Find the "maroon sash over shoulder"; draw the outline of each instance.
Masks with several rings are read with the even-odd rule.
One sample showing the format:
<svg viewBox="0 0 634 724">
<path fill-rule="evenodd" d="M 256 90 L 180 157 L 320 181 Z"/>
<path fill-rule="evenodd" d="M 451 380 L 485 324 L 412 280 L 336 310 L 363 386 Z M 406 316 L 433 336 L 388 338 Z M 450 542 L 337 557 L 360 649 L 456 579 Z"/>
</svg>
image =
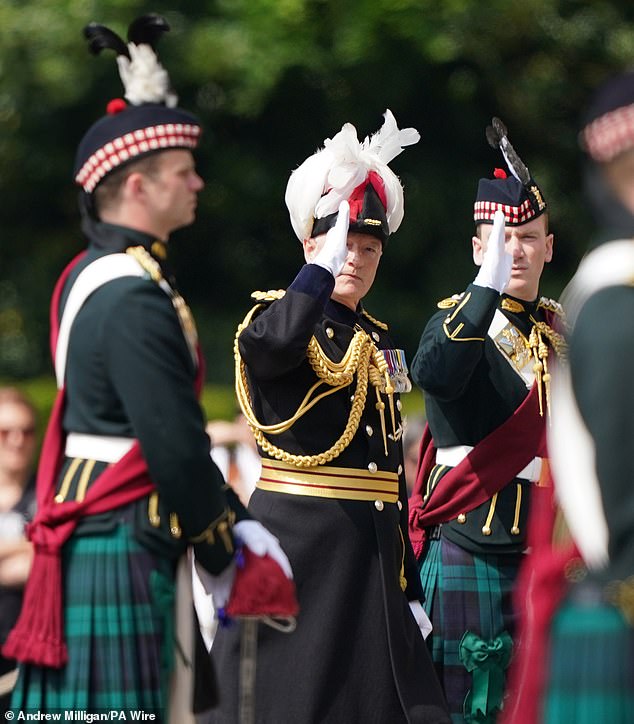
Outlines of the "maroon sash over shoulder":
<svg viewBox="0 0 634 724">
<path fill-rule="evenodd" d="M 63 634 L 61 548 L 74 531 L 80 518 L 109 511 L 137 500 L 154 490 L 138 441 L 122 459 L 107 468 L 92 484 L 81 502 L 71 501 L 56 503 L 54 499 L 56 482 L 64 457 L 65 437 L 62 427 L 66 388 L 62 387 L 58 392 L 47 428 L 38 467 L 36 487 L 37 510 L 34 520 L 27 526 L 27 535 L 34 545 L 34 560 L 25 591 L 21 613 L 2 650 L 4 656 L 26 663 L 55 668 L 61 668 L 67 661 L 67 650 Z M 51 349 L 54 360 L 59 328 L 59 304 L 62 291 L 71 270 L 83 256 L 85 252 L 72 259 L 57 282 L 51 302 Z M 199 392 L 204 378 L 201 355 L 195 389 Z"/>
<path fill-rule="evenodd" d="M 409 502 L 409 532 L 415 555 L 419 559 L 423 550 L 427 528 L 454 519 L 461 513 L 466 513 L 487 501 L 513 479 L 535 456 L 546 456 L 546 438 L 545 419 L 540 416 L 537 387 L 534 383 L 530 392 L 511 417 L 477 444 L 462 461 L 443 476 L 426 501 L 423 501 L 428 478 L 435 461 L 436 450 L 427 425 L 421 442 L 418 471 L 413 492 Z"/>
</svg>

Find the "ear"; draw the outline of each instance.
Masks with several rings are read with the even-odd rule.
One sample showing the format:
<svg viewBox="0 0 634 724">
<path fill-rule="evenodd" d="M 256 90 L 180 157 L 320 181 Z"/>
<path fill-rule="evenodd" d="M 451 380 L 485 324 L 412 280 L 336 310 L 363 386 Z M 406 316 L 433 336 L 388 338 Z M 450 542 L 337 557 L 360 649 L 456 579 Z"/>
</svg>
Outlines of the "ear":
<svg viewBox="0 0 634 724">
<path fill-rule="evenodd" d="M 312 237 L 304 238 L 302 242 L 306 263 L 311 263 L 312 259 L 314 258 L 317 244 L 316 239 Z"/>
<path fill-rule="evenodd" d="M 123 184 L 122 189 L 124 198 L 133 199 L 137 199 L 144 191 L 144 178 L 142 173 L 134 172 L 127 176 Z"/>
<path fill-rule="evenodd" d="M 482 240 L 475 234 L 472 238 L 472 249 L 473 261 L 477 266 L 481 266 L 483 259 L 485 249 L 484 248 Z"/>
<path fill-rule="evenodd" d="M 551 262 L 553 255 L 553 251 L 554 237 L 552 233 L 549 233 L 546 237 L 546 251 L 544 259 L 546 263 Z"/>
</svg>

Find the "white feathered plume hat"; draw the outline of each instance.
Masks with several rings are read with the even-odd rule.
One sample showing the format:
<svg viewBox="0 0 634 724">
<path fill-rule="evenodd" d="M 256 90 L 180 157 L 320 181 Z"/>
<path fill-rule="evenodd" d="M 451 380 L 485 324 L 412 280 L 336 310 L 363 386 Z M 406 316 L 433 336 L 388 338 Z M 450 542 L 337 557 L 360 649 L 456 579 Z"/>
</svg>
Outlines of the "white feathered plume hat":
<svg viewBox="0 0 634 724">
<path fill-rule="evenodd" d="M 346 199 L 350 205 L 350 230 L 371 234 L 385 243 L 389 235 L 398 229 L 404 216 L 403 188 L 398 178 L 388 165 L 405 147 L 417 143 L 421 136 L 415 128 L 399 129 L 389 108 L 384 115 L 384 124 L 375 134 L 359 143 L 356 128 L 347 122 L 334 137 L 324 141 L 324 147 L 304 161 L 291 175 L 287 185 L 285 199 L 294 231 L 300 240 L 319 235 L 334 226 L 340 202 Z"/>
<path fill-rule="evenodd" d="M 129 25 L 127 45 L 115 32 L 100 24 L 91 23 L 83 29 L 92 54 L 98 54 L 103 50 L 114 50 L 120 75 L 125 91 L 125 100 L 117 98 L 107 104 L 106 115 L 93 124 L 81 140 L 76 156 L 74 173 L 75 181 L 90 195 L 99 183 L 112 171 L 124 164 L 147 154 L 171 148 L 194 149 L 197 145 L 202 128 L 195 115 L 176 107 L 178 99 L 171 89 L 168 73 L 159 61 L 155 49 L 156 41 L 170 28 L 164 18 L 154 13 L 137 18 Z"/>
</svg>

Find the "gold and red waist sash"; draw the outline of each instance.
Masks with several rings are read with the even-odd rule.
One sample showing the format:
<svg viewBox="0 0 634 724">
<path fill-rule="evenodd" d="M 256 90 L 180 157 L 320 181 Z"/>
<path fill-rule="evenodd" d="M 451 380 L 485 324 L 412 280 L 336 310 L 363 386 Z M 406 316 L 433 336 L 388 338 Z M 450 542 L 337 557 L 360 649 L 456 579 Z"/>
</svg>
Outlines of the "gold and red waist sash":
<svg viewBox="0 0 634 724">
<path fill-rule="evenodd" d="M 255 487 L 262 490 L 297 495 L 335 499 L 363 501 L 373 501 L 380 500 L 387 503 L 394 503 L 398 502 L 399 482 L 397 473 L 379 470 L 375 472 L 365 469 L 324 466 L 301 468 L 273 459 L 263 459 L 261 475 Z"/>
</svg>

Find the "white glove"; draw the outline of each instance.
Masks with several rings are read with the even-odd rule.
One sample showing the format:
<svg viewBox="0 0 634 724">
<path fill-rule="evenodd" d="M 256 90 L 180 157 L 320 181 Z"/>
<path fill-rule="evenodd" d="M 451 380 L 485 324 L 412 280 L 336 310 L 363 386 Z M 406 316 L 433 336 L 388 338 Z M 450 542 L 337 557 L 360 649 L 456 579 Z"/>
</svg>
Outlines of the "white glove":
<svg viewBox="0 0 634 724">
<path fill-rule="evenodd" d="M 512 255 L 505 251 L 505 217 L 503 212 L 499 210 L 495 212 L 493 225 L 479 271 L 473 283 L 478 286 L 490 288 L 502 293 L 510 281 L 513 259 Z"/>
<path fill-rule="evenodd" d="M 347 200 L 340 203 L 337 219 L 335 225 L 327 232 L 324 244 L 311 262 L 317 264 L 331 273 L 336 278 L 341 272 L 345 263 L 348 254 L 347 243 L 350 210 Z"/>
<path fill-rule="evenodd" d="M 195 569 L 199 579 L 206 593 L 212 596 L 214 608 L 217 610 L 226 606 L 232 589 L 236 571 L 236 564 L 234 559 L 219 575 L 212 575 L 195 560 Z"/>
<path fill-rule="evenodd" d="M 241 543 L 248 547 L 254 554 L 261 557 L 267 554 L 277 562 L 287 577 L 292 580 L 293 576 L 290 563 L 286 555 L 282 549 L 277 538 L 270 533 L 262 524 L 255 520 L 244 520 L 235 524 L 233 528 L 234 537 L 236 541 Z"/>
<path fill-rule="evenodd" d="M 424 639 L 432 632 L 432 625 L 420 602 L 417 600 L 413 600 L 409 602 L 410 609 L 419 628 Z"/>
</svg>

